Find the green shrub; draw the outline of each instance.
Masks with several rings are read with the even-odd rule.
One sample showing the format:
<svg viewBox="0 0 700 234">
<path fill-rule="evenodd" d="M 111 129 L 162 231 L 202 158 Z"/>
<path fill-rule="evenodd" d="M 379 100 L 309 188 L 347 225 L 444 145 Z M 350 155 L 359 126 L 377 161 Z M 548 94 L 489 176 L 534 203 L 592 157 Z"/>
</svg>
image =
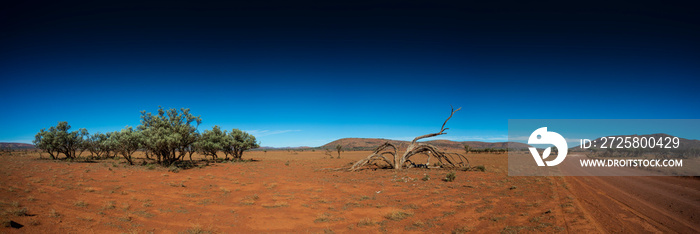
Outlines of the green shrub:
<svg viewBox="0 0 700 234">
<path fill-rule="evenodd" d="M 450 171 L 452 172 L 447 173 L 445 177 L 444 179 L 443 177 L 443 181 L 450 182 L 454 181 L 456 177 L 456 173 L 454 171 Z"/>
<path fill-rule="evenodd" d="M 426 174 L 422 179 L 423 181 L 427 181 L 430 180 L 430 175 L 428 175 Z"/>
<path fill-rule="evenodd" d="M 180 168 L 174 165 L 171 165 L 168 169 L 169 172 L 178 173 L 180 170 Z"/>
</svg>

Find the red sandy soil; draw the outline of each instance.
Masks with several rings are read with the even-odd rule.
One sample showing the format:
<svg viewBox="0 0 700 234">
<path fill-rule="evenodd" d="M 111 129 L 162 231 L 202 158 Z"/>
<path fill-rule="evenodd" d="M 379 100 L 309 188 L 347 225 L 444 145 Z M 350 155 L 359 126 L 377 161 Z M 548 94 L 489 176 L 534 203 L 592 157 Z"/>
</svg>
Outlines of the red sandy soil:
<svg viewBox="0 0 700 234">
<path fill-rule="evenodd" d="M 37 154 L 0 156 L 0 219 L 6 225 L 11 220 L 23 228 L 0 227 L 0 233 L 67 233 L 72 232 L 123 233 L 154 233 L 343 232 L 429 232 L 434 233 L 457 232 L 610 232 L 655 232 L 659 231 L 698 232 L 698 179 L 666 177 L 644 187 L 651 191 L 659 183 L 673 184 L 674 190 L 668 190 L 657 195 L 674 197 L 686 203 L 672 203 L 670 208 L 662 207 L 667 203 L 641 202 L 648 198 L 614 190 L 628 191 L 608 180 L 591 177 L 507 177 L 507 154 L 483 154 L 469 155 L 472 165 L 484 165 L 487 172 L 457 171 L 455 182 L 441 181 L 449 171 L 443 170 L 411 169 L 399 171 L 389 170 L 367 170 L 356 172 L 324 170 L 328 168 L 348 167 L 350 163 L 367 156 L 370 152 L 344 152 L 340 159 L 327 157 L 323 152 L 291 151 L 246 152 L 243 158 L 259 160 L 254 162 L 214 163 L 206 167 L 170 172 L 164 167 L 127 166 L 123 160 L 102 160 L 94 163 L 41 160 Z M 641 209 L 646 207 L 660 211 L 658 215 Z M 589 186 L 605 182 L 611 186 Z M 626 196 L 637 196 L 636 200 L 626 199 Z"/>
</svg>

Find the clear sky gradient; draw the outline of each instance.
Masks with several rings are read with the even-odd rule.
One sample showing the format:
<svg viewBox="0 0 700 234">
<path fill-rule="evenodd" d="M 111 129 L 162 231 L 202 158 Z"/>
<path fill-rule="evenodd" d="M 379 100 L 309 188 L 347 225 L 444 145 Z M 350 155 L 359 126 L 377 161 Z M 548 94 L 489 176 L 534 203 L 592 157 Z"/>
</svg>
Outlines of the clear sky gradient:
<svg viewBox="0 0 700 234">
<path fill-rule="evenodd" d="M 612 1 L 572 3 L 566 0 L 537 5 L 521 1 L 493 3 L 415 3 L 410 1 L 333 3 L 328 2 L 264 1 L 215 3 L 172 1 L 167 3 L 118 1 L 111 3 L 99 2 L 8 3 L 0 9 L 0 98 L 4 106 L 0 119 L 0 142 L 30 142 L 38 131 L 65 120 L 75 128 L 87 128 L 91 133 L 112 131 L 139 124 L 140 111 L 156 112 L 159 105 L 168 108 L 188 108 L 203 119 L 200 131 L 218 125 L 225 129 L 238 128 L 255 134 L 263 146 L 318 146 L 343 137 L 369 137 L 409 140 L 418 135 L 435 132 L 449 114 L 450 105 L 463 108 L 446 125 L 451 129 L 441 138 L 455 140 L 506 141 L 509 119 L 695 119 L 700 118 L 700 42 L 700 20 L 692 3 L 666 1 L 625 4 Z"/>
</svg>

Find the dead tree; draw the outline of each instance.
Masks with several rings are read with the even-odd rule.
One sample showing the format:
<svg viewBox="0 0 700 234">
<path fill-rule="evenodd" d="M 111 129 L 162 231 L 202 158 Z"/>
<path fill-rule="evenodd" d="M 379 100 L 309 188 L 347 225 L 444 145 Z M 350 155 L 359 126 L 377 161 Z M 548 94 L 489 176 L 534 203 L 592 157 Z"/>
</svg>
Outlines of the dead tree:
<svg viewBox="0 0 700 234">
<path fill-rule="evenodd" d="M 450 116 L 444 122 L 439 132 L 428 134 L 414 138 L 405 150 L 404 154 L 398 157 L 397 152 L 397 147 L 391 143 L 387 142 L 376 148 L 372 154 L 367 157 L 356 162 L 349 170 L 354 171 L 363 169 L 370 165 L 378 165 L 377 162 L 383 162 L 387 164 L 383 167 L 399 170 L 406 168 L 416 167 L 418 165 L 410 160 L 413 156 L 423 154 L 428 156 L 428 163 L 421 166 L 431 168 L 448 168 L 452 169 L 463 168 L 468 168 L 469 164 L 468 160 L 465 156 L 458 153 L 454 153 L 443 151 L 432 145 L 425 143 L 417 142 L 418 140 L 446 134 L 444 131 L 450 128 L 444 128 L 447 122 L 454 114 L 462 108 L 455 110 L 452 107 Z M 429 163 L 431 157 L 435 157 L 439 163 L 435 166 L 431 167 Z M 391 155 L 391 160 L 387 157 Z"/>
<path fill-rule="evenodd" d="M 333 157 L 331 149 L 325 149 L 325 150 L 324 154 L 328 156 L 332 159 Z"/>
</svg>

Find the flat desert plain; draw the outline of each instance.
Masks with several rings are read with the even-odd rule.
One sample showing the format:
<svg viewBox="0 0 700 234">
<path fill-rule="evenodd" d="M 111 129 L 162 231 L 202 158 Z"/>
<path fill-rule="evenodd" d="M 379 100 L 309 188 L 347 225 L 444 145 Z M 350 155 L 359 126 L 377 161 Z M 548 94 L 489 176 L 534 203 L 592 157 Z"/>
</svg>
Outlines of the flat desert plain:
<svg viewBox="0 0 700 234">
<path fill-rule="evenodd" d="M 256 161 L 213 163 L 207 166 L 173 172 L 158 166 L 128 166 L 123 159 L 98 160 L 94 162 L 71 162 L 40 159 L 37 153 L 0 156 L 0 217 L 3 222 L 0 233 L 219 233 L 292 232 L 316 233 L 337 232 L 403 233 L 407 232 L 462 233 L 573 232 L 577 233 L 606 232 L 667 232 L 696 233 L 700 231 L 699 209 L 700 199 L 698 179 L 683 177 L 642 178 L 639 187 L 630 183 L 640 178 L 604 177 L 508 177 L 507 172 L 507 154 L 469 154 L 471 166 L 484 165 L 485 171 L 457 171 L 453 182 L 442 181 L 450 171 L 429 169 L 344 171 L 331 169 L 346 167 L 371 153 L 366 151 L 343 152 L 340 158 L 330 158 L 321 151 L 248 151 L 242 157 Z"/>
</svg>

